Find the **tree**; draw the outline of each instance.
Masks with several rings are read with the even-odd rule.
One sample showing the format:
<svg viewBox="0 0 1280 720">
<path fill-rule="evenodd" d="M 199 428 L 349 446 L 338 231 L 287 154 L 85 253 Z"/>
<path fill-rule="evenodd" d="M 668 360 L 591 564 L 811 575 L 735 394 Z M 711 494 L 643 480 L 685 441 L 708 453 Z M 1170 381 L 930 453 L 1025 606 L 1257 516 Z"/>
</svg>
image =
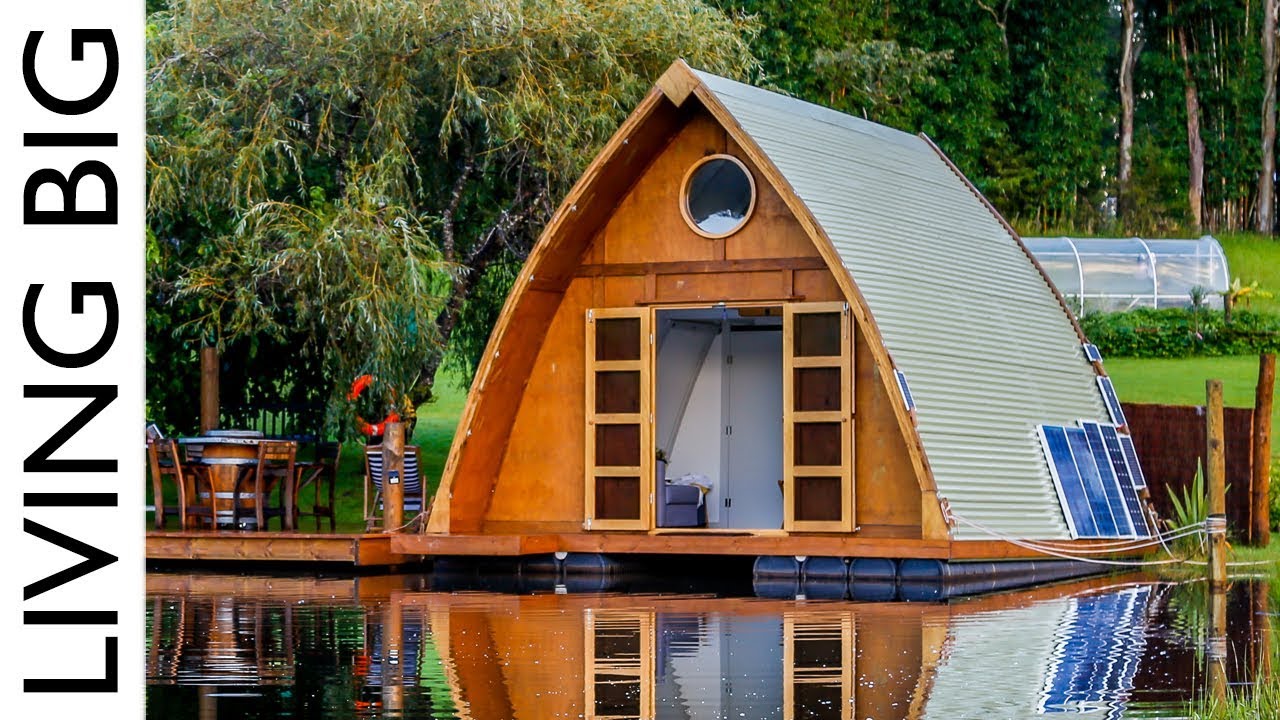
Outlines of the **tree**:
<svg viewBox="0 0 1280 720">
<path fill-rule="evenodd" d="M 426 400 L 446 346 L 481 347 L 489 329 L 466 318 L 492 312 L 556 201 L 659 74 L 678 56 L 713 72 L 741 77 L 754 66 L 742 34 L 751 27 L 693 0 L 598 0 L 589 4 L 452 0 L 426 4 L 412 0 L 295 0 L 286 5 L 255 0 L 173 0 L 168 10 L 150 16 L 148 51 L 148 203 L 154 262 L 149 276 L 152 304 L 164 318 L 152 324 L 153 341 L 200 339 L 227 348 L 247 343 L 271 349 L 242 356 L 271 370 L 308 364 L 324 379 L 323 396 L 335 412 L 351 377 L 372 372 L 387 386 Z"/>
<path fill-rule="evenodd" d="M 1261 44 L 1263 71 L 1263 96 L 1261 146 L 1261 170 L 1259 176 L 1257 195 L 1256 230 L 1261 233 L 1273 233 L 1275 226 L 1274 210 L 1275 206 L 1276 166 L 1275 157 L 1276 117 L 1277 52 L 1276 48 L 1277 16 L 1280 11 L 1280 0 L 1263 0 L 1264 4 L 1261 34 Z"/>
<path fill-rule="evenodd" d="M 1135 98 L 1133 84 L 1133 74 L 1142 50 L 1144 42 L 1140 35 L 1135 0 L 1122 0 L 1121 8 L 1122 18 L 1122 47 L 1119 70 L 1118 87 L 1121 110 L 1118 147 L 1119 153 L 1117 179 L 1117 190 L 1119 211 L 1122 218 L 1127 215 L 1131 200 L 1129 190 L 1133 167 L 1132 154 L 1134 126 Z"/>
</svg>

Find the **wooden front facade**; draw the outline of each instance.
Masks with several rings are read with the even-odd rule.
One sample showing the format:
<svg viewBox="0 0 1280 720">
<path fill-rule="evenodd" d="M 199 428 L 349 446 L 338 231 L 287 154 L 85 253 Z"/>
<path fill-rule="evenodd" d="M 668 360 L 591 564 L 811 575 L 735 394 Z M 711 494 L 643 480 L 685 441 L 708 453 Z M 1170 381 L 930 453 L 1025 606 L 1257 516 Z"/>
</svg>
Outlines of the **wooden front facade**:
<svg viewBox="0 0 1280 720">
<path fill-rule="evenodd" d="M 720 307 L 743 315 L 780 317 L 782 369 L 776 381 L 783 400 L 783 430 L 775 439 L 783 461 L 773 499 L 781 509 L 782 523 L 746 529 L 762 534 L 851 533 L 861 537 L 946 540 L 946 529 L 909 417 L 901 402 L 883 346 L 845 271 L 796 213 L 797 203 L 775 171 L 740 143 L 708 106 L 693 93 L 678 106 L 663 90 L 655 90 L 621 129 L 564 204 L 532 254 L 509 299 L 473 386 L 426 532 L 463 536 L 575 534 L 626 531 L 658 534 L 655 509 L 655 328 L 661 313 Z M 699 160 L 715 154 L 737 158 L 750 174 L 756 189 L 753 211 L 741 230 L 711 239 L 695 231 L 682 213 L 682 180 Z"/>
</svg>

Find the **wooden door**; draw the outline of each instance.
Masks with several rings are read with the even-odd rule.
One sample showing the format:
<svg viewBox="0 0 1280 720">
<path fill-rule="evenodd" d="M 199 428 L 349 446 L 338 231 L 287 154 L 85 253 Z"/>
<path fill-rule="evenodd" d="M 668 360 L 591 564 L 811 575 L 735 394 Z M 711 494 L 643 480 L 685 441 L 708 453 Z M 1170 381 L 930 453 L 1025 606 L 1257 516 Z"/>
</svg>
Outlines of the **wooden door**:
<svg viewBox="0 0 1280 720">
<path fill-rule="evenodd" d="M 854 527 L 854 503 L 852 483 L 853 381 L 852 366 L 851 317 L 846 303 L 805 303 L 784 305 L 783 368 L 784 529 L 791 531 L 850 532 Z"/>
<path fill-rule="evenodd" d="M 586 423 L 585 529 L 590 530 L 649 530 L 652 526 L 654 455 L 652 432 L 652 339 L 649 308 L 611 308 L 588 310 L 586 322 Z"/>
</svg>

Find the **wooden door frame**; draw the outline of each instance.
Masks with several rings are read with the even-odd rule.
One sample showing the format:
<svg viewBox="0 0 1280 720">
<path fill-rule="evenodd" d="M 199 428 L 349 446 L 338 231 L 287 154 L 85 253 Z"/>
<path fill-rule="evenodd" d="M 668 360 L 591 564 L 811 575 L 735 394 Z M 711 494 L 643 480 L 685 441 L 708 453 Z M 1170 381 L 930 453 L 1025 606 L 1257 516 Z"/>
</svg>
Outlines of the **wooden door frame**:
<svg viewBox="0 0 1280 720">
<path fill-rule="evenodd" d="M 783 310 L 783 482 L 784 505 L 783 526 L 788 532 L 853 532 L 855 511 L 853 465 L 854 384 L 852 315 L 848 302 L 785 303 Z M 841 484 L 841 519 L 834 521 L 801 521 L 795 519 L 795 486 L 796 468 L 794 452 L 794 426 L 796 422 L 836 422 L 841 422 L 841 464 L 837 466 L 803 466 L 823 477 L 839 477 Z M 806 367 L 837 367 L 841 373 L 841 409 L 836 411 L 798 411 L 794 409 L 794 369 Z M 800 314 L 818 314 L 840 312 L 841 324 L 840 356 L 820 356 L 816 358 L 796 358 L 794 354 L 795 315 Z"/>
<path fill-rule="evenodd" d="M 655 466 L 653 433 L 654 417 L 653 413 L 654 341 L 652 326 L 653 312 L 647 308 L 588 308 L 585 320 L 585 417 L 584 530 L 622 530 L 645 531 L 654 528 L 654 480 Z M 595 373 L 602 363 L 595 358 L 595 337 L 596 319 L 637 318 L 640 322 L 640 359 L 627 361 L 603 361 L 608 369 L 640 371 L 640 413 L 628 413 L 624 415 L 638 415 L 640 454 L 640 466 L 598 466 L 595 461 L 595 426 L 600 419 L 619 421 L 623 419 L 617 415 L 596 413 Z M 635 519 L 599 519 L 595 517 L 596 477 L 631 477 L 639 473 L 639 517 Z"/>
</svg>

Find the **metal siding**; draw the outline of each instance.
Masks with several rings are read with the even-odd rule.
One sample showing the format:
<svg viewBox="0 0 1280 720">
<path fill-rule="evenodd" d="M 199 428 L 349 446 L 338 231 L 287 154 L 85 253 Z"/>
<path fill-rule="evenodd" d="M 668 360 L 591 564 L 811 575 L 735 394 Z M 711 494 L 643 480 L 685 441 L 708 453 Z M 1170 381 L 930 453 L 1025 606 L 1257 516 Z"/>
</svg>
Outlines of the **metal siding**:
<svg viewBox="0 0 1280 720">
<path fill-rule="evenodd" d="M 1044 280 L 1014 239 L 924 139 L 719 77 L 698 74 L 775 164 L 824 229 L 869 306 L 896 366 L 905 373 L 916 400 L 918 430 L 939 491 L 957 514 L 1006 534 L 1030 538 L 1068 538 L 1067 526 L 1034 429 L 1037 424 L 1074 424 L 1078 418 L 1108 421 L 1092 368 L 1082 357 L 1079 338 Z M 962 524 L 954 533 L 961 539 L 985 537 Z"/>
</svg>

